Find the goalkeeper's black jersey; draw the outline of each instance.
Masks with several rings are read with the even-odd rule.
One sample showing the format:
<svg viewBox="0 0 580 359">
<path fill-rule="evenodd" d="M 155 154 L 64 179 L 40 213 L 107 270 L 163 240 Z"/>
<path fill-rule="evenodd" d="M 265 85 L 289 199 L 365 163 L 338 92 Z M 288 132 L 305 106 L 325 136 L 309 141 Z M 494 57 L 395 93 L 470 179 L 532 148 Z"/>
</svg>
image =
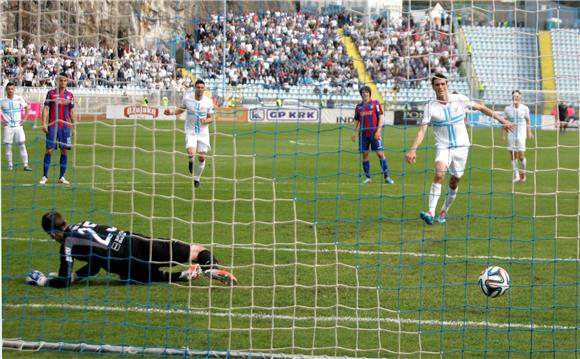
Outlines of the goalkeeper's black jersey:
<svg viewBox="0 0 580 359">
<path fill-rule="evenodd" d="M 118 228 L 99 225 L 87 221 L 73 225 L 69 225 L 64 231 L 64 237 L 60 249 L 60 260 L 59 277 L 50 279 L 48 285 L 52 287 L 64 287 L 69 285 L 72 277 L 74 260 L 79 260 L 87 263 L 87 265 L 78 270 L 75 274 L 79 277 L 89 277 L 97 274 L 101 268 L 105 269 L 108 273 L 115 273 L 124 276 L 127 271 L 128 261 L 131 255 L 131 234 L 117 229 Z"/>
</svg>

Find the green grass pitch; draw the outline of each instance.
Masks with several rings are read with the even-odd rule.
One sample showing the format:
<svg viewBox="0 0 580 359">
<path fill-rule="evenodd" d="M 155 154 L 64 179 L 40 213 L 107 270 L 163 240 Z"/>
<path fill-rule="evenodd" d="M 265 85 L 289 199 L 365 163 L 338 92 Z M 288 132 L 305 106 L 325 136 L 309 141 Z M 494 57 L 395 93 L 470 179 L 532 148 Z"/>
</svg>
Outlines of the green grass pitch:
<svg viewBox="0 0 580 359">
<path fill-rule="evenodd" d="M 44 136 L 39 129 L 27 127 L 28 147 L 34 172 L 2 170 L 2 265 L 3 337 L 22 340 L 250 352 L 369 357 L 453 357 L 514 356 L 573 355 L 579 345 L 579 260 L 579 132 L 560 135 L 553 131 L 539 131 L 528 145 L 528 182 L 512 185 L 510 163 L 499 129 L 471 129 L 473 143 L 469 163 L 447 225 L 424 226 L 417 214 L 426 207 L 426 194 L 433 176 L 433 137 L 430 132 L 414 166 L 404 164 L 404 150 L 416 135 L 416 128 L 386 127 L 384 140 L 394 185 L 381 184 L 376 156 L 370 156 L 374 183 L 360 186 L 360 162 L 355 143 L 350 141 L 351 125 L 218 123 L 212 130 L 213 150 L 198 190 L 193 188 L 183 144 L 182 122 L 120 121 L 84 121 L 79 124 L 77 144 L 69 158 L 68 186 L 56 185 L 58 153 L 53 156 L 49 185 L 35 185 L 42 175 Z M 25 274 L 34 268 L 46 273 L 58 270 L 58 246 L 40 230 L 40 215 L 52 207 L 64 212 L 72 223 L 86 219 L 157 237 L 170 237 L 208 246 L 240 279 L 239 287 L 227 288 L 200 280 L 191 285 L 122 285 L 101 275 L 65 290 L 31 287 L 24 283 Z M 512 289 L 503 297 L 488 300 L 476 285 L 479 272 L 489 265 L 501 265 L 512 275 Z M 6 357 L 26 357 L 26 353 L 4 351 Z M 61 357 L 59 353 L 46 352 L 42 357 Z"/>
</svg>

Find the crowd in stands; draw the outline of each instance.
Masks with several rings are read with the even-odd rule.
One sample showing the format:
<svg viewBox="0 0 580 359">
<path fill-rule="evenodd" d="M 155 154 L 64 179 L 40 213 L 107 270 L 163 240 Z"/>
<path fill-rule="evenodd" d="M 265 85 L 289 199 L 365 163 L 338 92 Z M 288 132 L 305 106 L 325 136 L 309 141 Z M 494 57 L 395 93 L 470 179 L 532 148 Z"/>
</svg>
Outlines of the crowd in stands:
<svg viewBox="0 0 580 359">
<path fill-rule="evenodd" d="M 280 88 L 304 84 L 321 84 L 333 87 L 351 87 L 357 83 L 357 72 L 343 45 L 339 32 L 340 28 L 355 41 L 368 71 L 376 81 L 383 82 L 392 79 L 412 83 L 427 78 L 434 72 L 449 73 L 455 70 L 458 62 L 448 24 L 435 23 L 428 15 L 418 24 L 411 18 L 393 21 L 378 17 L 369 28 L 362 21 L 345 14 L 327 15 L 291 14 L 276 12 L 229 15 L 226 32 L 226 71 L 228 84 L 233 86 L 254 83 Z M 181 89 L 190 86 L 190 79 L 182 77 L 174 59 L 166 51 L 128 48 L 113 49 L 84 46 L 44 46 L 38 49 L 31 43 L 22 48 L 0 48 L 5 75 L 9 79 L 16 79 L 19 84 L 26 86 L 55 86 L 55 75 L 64 71 L 71 77 L 71 86 L 92 88 L 123 87 L 127 85 L 151 89 Z M 185 48 L 189 67 L 204 78 L 218 78 L 223 72 L 223 35 L 220 18 L 214 15 L 208 21 L 199 23 L 195 33 L 186 37 Z"/>
<path fill-rule="evenodd" d="M 345 14 L 329 15 L 288 14 L 267 12 L 263 14 L 253 14 L 231 17 L 228 22 L 226 59 L 228 78 L 231 85 L 260 82 L 270 85 L 295 85 L 303 83 L 324 83 L 332 86 L 349 85 L 356 81 L 357 73 L 341 42 L 337 29 L 341 27 L 355 40 L 367 69 L 376 81 L 425 79 L 433 72 L 451 73 L 458 65 L 449 23 L 434 22 L 428 15 L 419 23 L 415 23 L 411 17 L 409 25 L 401 20 L 389 21 L 384 17 L 378 18 L 369 31 L 362 20 L 354 20 Z M 218 16 L 209 21 L 201 24 L 198 32 L 188 49 L 193 57 L 193 64 L 210 77 L 217 77 L 221 70 L 223 37 Z"/>
<path fill-rule="evenodd" d="M 0 50 L 0 55 L 2 59 L 2 68 L 6 77 L 20 85 L 30 87 L 36 87 L 55 86 L 56 77 L 63 72 L 67 73 L 71 81 L 69 86 L 84 88 L 106 88 L 132 86 L 151 89 L 177 89 L 189 87 L 190 79 L 181 77 L 181 73 L 177 69 L 175 61 L 168 53 L 162 50 L 150 51 L 146 49 L 123 48 L 115 49 L 83 46 L 75 47 L 71 45 L 36 48 L 33 43 L 21 48 L 12 48 L 6 47 Z"/>
<path fill-rule="evenodd" d="M 319 83 L 329 83 L 331 86 L 355 81 L 356 75 L 352 62 L 343 47 L 338 31 L 338 16 L 298 14 L 274 13 L 267 12 L 260 15 L 253 13 L 237 16 L 232 16 L 228 19 L 226 57 L 227 73 L 230 85 L 252 83 L 256 82 L 274 86 L 280 86 Z M 200 24 L 199 28 L 188 48 L 193 64 L 210 78 L 218 76 L 221 72 L 223 52 L 223 34 L 219 18 L 215 15 L 211 20 Z"/>
<path fill-rule="evenodd" d="M 367 69 L 375 81 L 384 82 L 391 80 L 411 86 L 415 86 L 421 81 L 429 78 L 432 73 L 452 74 L 460 65 L 459 59 L 456 54 L 453 36 L 450 32 L 450 23 L 445 20 L 435 21 L 427 15 L 419 22 L 415 22 L 413 17 L 389 21 L 385 18 L 379 18 L 372 25 L 371 29 L 367 30 L 365 25 L 362 21 L 354 22 L 345 29 L 355 41 Z"/>
</svg>

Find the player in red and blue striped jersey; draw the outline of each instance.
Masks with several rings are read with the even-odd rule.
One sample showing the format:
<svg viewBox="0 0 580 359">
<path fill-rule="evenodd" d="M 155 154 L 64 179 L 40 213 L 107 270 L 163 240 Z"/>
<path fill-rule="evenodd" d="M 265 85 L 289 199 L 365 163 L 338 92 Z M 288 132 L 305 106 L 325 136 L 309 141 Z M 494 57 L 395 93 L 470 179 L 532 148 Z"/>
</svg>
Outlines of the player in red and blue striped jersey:
<svg viewBox="0 0 580 359">
<path fill-rule="evenodd" d="M 46 135 L 46 150 L 44 158 L 43 175 L 39 183 L 46 184 L 48 177 L 48 172 L 53 151 L 59 146 L 61 151 L 60 164 L 60 173 L 58 183 L 70 184 L 64 177 L 67 167 L 67 155 L 72 146 L 72 135 L 76 135 L 75 113 L 74 106 L 74 98 L 73 93 L 67 90 L 68 78 L 67 74 L 61 74 L 58 78 L 58 85 L 56 89 L 49 90 L 46 97 L 42 114 L 42 127 L 43 131 Z"/>
<path fill-rule="evenodd" d="M 352 135 L 352 141 L 354 142 L 358 134 L 359 142 L 359 150 L 362 154 L 362 164 L 365 174 L 365 178 L 362 183 L 365 184 L 371 183 L 370 165 L 369 156 L 369 148 L 376 153 L 379 159 L 385 183 L 394 185 L 394 181 L 388 175 L 388 162 L 384 154 L 382 138 L 383 112 L 382 108 L 379 102 L 371 99 L 371 89 L 367 86 L 362 86 L 360 92 L 362 102 L 357 105 L 355 110 L 354 125 Z"/>
</svg>

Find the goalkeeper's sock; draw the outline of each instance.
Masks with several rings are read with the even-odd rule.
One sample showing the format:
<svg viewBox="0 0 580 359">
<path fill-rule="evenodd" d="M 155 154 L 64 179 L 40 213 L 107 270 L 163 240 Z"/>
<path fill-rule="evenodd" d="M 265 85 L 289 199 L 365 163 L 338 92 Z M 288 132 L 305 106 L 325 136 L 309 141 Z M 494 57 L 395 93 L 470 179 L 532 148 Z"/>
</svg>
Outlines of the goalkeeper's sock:
<svg viewBox="0 0 580 359">
<path fill-rule="evenodd" d="M 441 191 L 441 186 L 443 185 L 436 183 L 432 183 L 431 186 L 429 196 L 429 212 L 432 216 L 433 215 L 437 206 L 438 201 L 440 197 Z"/>
<path fill-rule="evenodd" d="M 63 176 L 65 175 L 67 168 L 67 163 L 68 155 L 61 154 L 60 159 L 60 173 L 59 178 L 65 177 Z"/>
<path fill-rule="evenodd" d="M 24 167 L 28 167 L 28 155 L 26 147 L 27 146 L 23 143 L 22 142 L 19 146 L 20 150 L 20 153 L 23 164 Z"/>
<path fill-rule="evenodd" d="M 44 159 L 43 162 L 43 176 L 47 178 L 48 178 L 48 172 L 51 161 L 51 154 L 45 153 Z"/>
<path fill-rule="evenodd" d="M 184 274 L 188 271 L 183 271 L 185 272 L 162 272 L 162 276 L 163 280 L 167 282 L 188 281 L 188 277 Z"/>
<path fill-rule="evenodd" d="M 171 273 L 171 280 L 174 281 L 178 280 L 183 281 L 188 281 L 197 279 L 202 273 L 201 267 L 197 264 L 192 264 L 190 268 L 184 271 L 175 273 Z"/>
<path fill-rule="evenodd" d="M 446 194 L 446 196 L 442 209 L 442 211 L 448 212 L 457 195 L 458 187 L 456 189 L 452 189 L 452 188 L 448 186 Z"/>
<path fill-rule="evenodd" d="M 209 250 L 203 250 L 198 254 L 197 261 L 203 271 L 205 271 L 209 269 L 215 268 L 218 263 L 217 259 L 215 258 Z"/>
<path fill-rule="evenodd" d="M 365 175 L 367 178 L 371 178 L 370 171 L 370 161 L 368 160 L 364 161 L 363 160 L 362 164 Z"/>
<path fill-rule="evenodd" d="M 199 181 L 205 167 L 205 159 L 204 161 L 200 161 L 199 159 L 195 162 L 194 171 L 194 179 L 198 181 Z"/>
<path fill-rule="evenodd" d="M 5 143 L 5 150 L 8 167 L 11 168 L 13 167 L 12 154 L 12 145 L 7 143 L 6 145 Z"/>
</svg>

